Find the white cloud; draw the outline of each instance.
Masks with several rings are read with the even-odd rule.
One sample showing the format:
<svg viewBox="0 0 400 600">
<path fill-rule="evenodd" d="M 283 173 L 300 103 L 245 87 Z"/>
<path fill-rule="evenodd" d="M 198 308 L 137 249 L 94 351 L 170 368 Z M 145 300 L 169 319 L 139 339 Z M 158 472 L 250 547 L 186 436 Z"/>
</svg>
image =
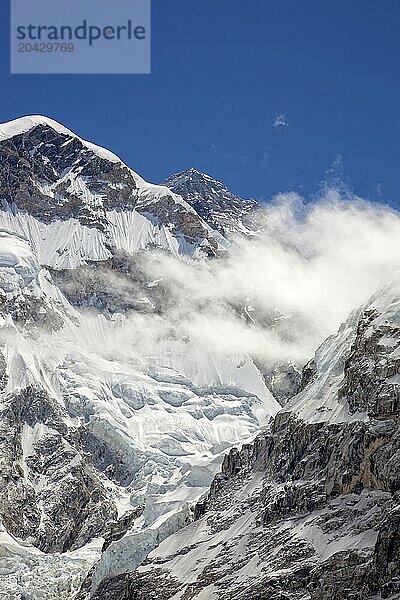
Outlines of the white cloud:
<svg viewBox="0 0 400 600">
<path fill-rule="evenodd" d="M 398 213 L 379 205 L 374 205 L 355 198 L 350 201 L 341 199 L 337 192 L 330 191 L 318 202 L 305 206 L 301 198 L 295 193 L 280 195 L 259 214 L 265 231 L 257 237 L 235 239 L 228 257 L 204 261 L 185 261 L 166 254 L 148 253 L 146 263 L 149 280 L 161 279 L 169 302 L 162 313 L 141 314 L 133 312 L 120 326 L 104 326 L 105 341 L 101 346 L 127 360 L 157 355 L 162 344 L 174 339 L 191 340 L 199 349 L 228 355 L 249 354 L 269 365 L 290 360 L 302 363 L 307 361 L 326 337 L 335 332 L 352 310 L 362 304 L 381 286 L 398 275 L 400 264 L 400 218 Z M 124 284 L 122 292 L 130 296 L 129 286 Z M 99 346 L 97 333 L 95 338 L 97 351 Z M 118 278 L 112 283 L 118 287 Z M 90 339 L 84 343 L 90 347 Z"/>
<path fill-rule="evenodd" d="M 238 352 L 249 353 L 269 362 L 290 359 L 303 362 L 310 358 L 318 345 L 346 319 L 351 310 L 365 301 L 379 287 L 396 276 L 400 267 L 400 217 L 394 211 L 356 199 L 343 201 L 336 192 L 330 192 L 318 203 L 305 207 L 297 194 L 287 194 L 277 197 L 272 205 L 266 207 L 262 217 L 266 231 L 256 239 L 236 239 L 228 258 L 193 264 L 162 255 L 151 265 L 152 276 L 162 275 L 171 295 L 175 300 L 173 308 L 166 317 L 171 328 L 177 328 L 206 347 L 221 352 Z M 238 308 L 248 307 L 247 313 Z"/>
<path fill-rule="evenodd" d="M 277 129 L 284 127 L 287 127 L 289 124 L 288 120 L 286 115 L 282 113 L 276 116 L 273 123 L 273 127 Z"/>
</svg>

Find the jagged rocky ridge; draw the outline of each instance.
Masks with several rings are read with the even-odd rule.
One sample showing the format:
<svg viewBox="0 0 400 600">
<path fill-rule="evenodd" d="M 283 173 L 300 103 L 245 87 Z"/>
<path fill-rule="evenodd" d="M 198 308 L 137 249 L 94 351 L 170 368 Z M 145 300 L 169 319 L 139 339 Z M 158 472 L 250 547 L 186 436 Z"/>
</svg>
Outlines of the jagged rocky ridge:
<svg viewBox="0 0 400 600">
<path fill-rule="evenodd" d="M 191 168 L 180 173 L 173 175 L 164 181 L 164 185 L 184 198 L 187 203 L 191 205 L 206 222 L 223 235 L 237 233 L 252 234 L 259 228 L 260 224 L 257 220 L 257 213 L 260 207 L 256 201 L 243 199 L 234 194 L 221 183 L 210 176 L 195 169 Z"/>
<path fill-rule="evenodd" d="M 57 268 L 70 268 L 83 264 L 88 260 L 104 260 L 111 258 L 115 249 L 132 253 L 155 245 L 181 255 L 216 255 L 225 243 L 221 235 L 212 229 L 191 206 L 167 187 L 148 184 L 110 152 L 86 142 L 52 120 L 42 117 L 27 117 L 2 126 L 0 133 L 0 198 L 2 202 L 0 225 L 27 237 L 42 263 Z"/>
<path fill-rule="evenodd" d="M 196 506 L 193 522 L 163 542 L 137 571 L 103 581 L 93 597 L 97 600 L 168 598 L 188 600 L 198 598 L 293 600 L 374 600 L 400 598 L 400 375 L 400 285 L 394 285 L 378 293 L 367 305 L 353 314 L 336 335 L 326 341 L 316 354 L 312 368 L 308 366 L 305 387 L 274 419 L 271 425 L 251 443 L 229 453 L 206 498 Z"/>
</svg>

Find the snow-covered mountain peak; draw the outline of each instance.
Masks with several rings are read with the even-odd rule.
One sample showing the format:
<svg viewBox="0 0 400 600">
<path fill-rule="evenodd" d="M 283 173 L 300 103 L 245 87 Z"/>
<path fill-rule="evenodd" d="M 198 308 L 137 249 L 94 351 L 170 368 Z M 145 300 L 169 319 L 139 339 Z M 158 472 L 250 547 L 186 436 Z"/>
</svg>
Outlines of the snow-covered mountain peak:
<svg viewBox="0 0 400 600">
<path fill-rule="evenodd" d="M 228 190 L 223 183 L 218 181 L 208 174 L 203 172 L 193 167 L 187 169 L 172 175 L 166 180 L 166 183 L 169 182 L 174 184 L 183 183 L 191 184 L 193 187 L 197 184 L 206 182 L 210 186 L 213 184 L 223 187 L 227 192 Z"/>
<path fill-rule="evenodd" d="M 24 134 L 38 127 L 43 129 L 43 127 L 52 129 L 56 133 L 75 138 L 81 142 L 85 146 L 100 157 L 113 162 L 122 162 L 120 158 L 110 151 L 83 139 L 78 136 L 73 132 L 58 122 L 48 117 L 40 115 L 31 115 L 22 117 L 0 125 L 0 142 L 16 136 Z"/>
<path fill-rule="evenodd" d="M 47 117 L 28 116 L 0 126 L 0 205 L 0 226 L 27 238 L 42 264 L 58 268 L 73 267 L 88 261 L 104 260 L 110 257 L 116 248 L 132 254 L 149 247 L 160 247 L 176 255 L 212 255 L 217 253 L 222 240 L 220 235 L 181 197 L 166 187 L 149 184 L 111 152 L 84 140 L 63 126 Z"/>
<path fill-rule="evenodd" d="M 278 294 L 275 302 L 259 300 L 266 289 L 253 284 L 269 267 L 251 258 L 256 277 L 246 280 L 238 253 L 207 261 L 229 247 L 264 248 L 251 240 L 242 245 L 243 237 L 272 231 L 255 201 L 241 199 L 220 182 L 194 168 L 174 175 L 161 186 L 148 184 L 114 155 L 84 140 L 51 119 L 34 115 L 0 126 L 0 482 L 0 600 L 120 600 L 124 598 L 192 600 L 255 598 L 301 600 L 394 598 L 398 596 L 400 520 L 399 500 L 400 422 L 400 285 L 388 285 L 360 308 L 319 349 L 303 371 L 284 355 L 292 343 L 306 345 L 308 321 Z M 276 286 L 296 295 L 271 247 Z M 306 270 L 298 292 L 308 299 L 314 290 Z M 275 343 L 280 361 L 268 356 Z M 287 241 L 297 240 L 288 227 Z"/>
<path fill-rule="evenodd" d="M 255 230 L 248 216 L 261 207 L 255 200 L 246 200 L 233 193 L 221 182 L 211 176 L 192 167 L 186 170 L 171 176 L 163 183 L 174 192 L 178 194 L 196 210 L 208 224 L 224 235 L 234 233 L 250 233 Z"/>
<path fill-rule="evenodd" d="M 4 485 L 0 487 L 0 572 L 7 575 L 0 585 L 0 599 L 25 596 L 37 600 L 70 599 L 93 564 L 105 552 L 96 577 L 120 570 L 119 553 L 127 545 L 140 563 L 161 539 L 191 519 L 190 507 L 206 492 L 228 449 L 242 441 L 250 441 L 279 408 L 251 355 L 209 348 L 194 335 L 187 335 L 183 322 L 188 309 L 177 306 L 163 276 L 155 278 L 152 268 L 156 248 L 182 259 L 215 256 L 230 243 L 187 202 L 167 187 L 148 184 L 118 159 L 48 118 L 33 116 L 0 126 L 0 472 Z M 22 555 L 29 565 L 29 581 L 17 581 L 14 574 L 20 571 Z M 55 553 L 63 553 L 63 575 L 54 577 Z"/>
<path fill-rule="evenodd" d="M 172 184 L 176 185 L 180 184 L 182 185 L 185 183 L 193 189 L 195 189 L 195 186 L 201 183 L 206 183 L 210 188 L 214 185 L 220 187 L 218 188 L 223 189 L 228 193 L 230 193 L 227 187 L 221 182 L 214 178 L 210 175 L 199 170 L 194 167 L 191 167 L 187 169 L 172 175 L 165 181 L 165 184 Z"/>
<path fill-rule="evenodd" d="M 246 200 L 233 193 L 220 181 L 206 173 L 202 172 L 192 166 L 191 168 L 170 176 L 164 182 L 165 185 L 186 199 L 192 199 L 195 195 L 205 206 L 212 203 L 212 201 L 220 207 L 231 209 L 236 207 L 242 210 L 246 208 L 249 210 L 258 206 L 257 202 L 253 200 Z"/>
</svg>

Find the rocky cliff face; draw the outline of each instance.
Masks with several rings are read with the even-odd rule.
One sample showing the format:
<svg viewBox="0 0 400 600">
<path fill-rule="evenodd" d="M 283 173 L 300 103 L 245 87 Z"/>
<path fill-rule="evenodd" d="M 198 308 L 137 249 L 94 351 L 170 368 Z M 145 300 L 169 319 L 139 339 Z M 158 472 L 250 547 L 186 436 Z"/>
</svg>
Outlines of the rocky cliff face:
<svg viewBox="0 0 400 600">
<path fill-rule="evenodd" d="M 104 223 L 104 214 L 106 210 L 116 208 L 124 210 L 133 209 L 138 201 L 139 187 L 132 172 L 120 162 L 115 162 L 102 157 L 76 137 L 52 127 L 50 122 L 38 120 L 31 128 L 27 130 L 0 141 L 0 197 L 42 221 L 47 222 L 57 219 L 77 218 L 82 224 L 101 228 Z M 96 203 L 85 202 L 85 193 L 97 199 Z M 82 184 L 81 189 L 76 185 L 78 181 Z"/>
<path fill-rule="evenodd" d="M 148 184 L 112 153 L 83 140 L 54 121 L 43 117 L 26 117 L 0 127 L 0 198 L 3 210 L 0 216 L 0 226 L 26 236 L 38 252 L 41 263 L 57 268 L 74 267 L 89 261 L 97 261 L 111 258 L 116 250 L 135 251 L 146 248 L 159 247 L 180 255 L 215 256 L 224 246 L 223 240 L 191 206 L 167 187 Z"/>
<path fill-rule="evenodd" d="M 8 532 L 18 538 L 25 539 L 44 552 L 61 552 L 78 548 L 107 531 L 118 518 L 116 506 L 109 496 L 104 482 L 92 463 L 96 461 L 96 445 L 92 444 L 91 461 L 84 458 L 82 445 L 86 432 L 66 426 L 67 416 L 54 401 L 39 388 L 30 387 L 24 389 L 21 393 L 9 396 L 0 415 L 2 429 L 1 444 L 3 485 L 1 491 L 1 519 Z"/>
<path fill-rule="evenodd" d="M 255 200 L 245 200 L 232 193 L 220 182 L 206 174 L 192 168 L 167 178 L 163 184 L 184 198 L 212 228 L 218 231 L 223 235 L 237 233 L 249 235 L 258 230 L 260 224 L 257 220 L 256 215 L 260 205 Z"/>
<path fill-rule="evenodd" d="M 400 597 L 400 563 L 399 528 L 400 416 L 398 403 L 400 331 L 400 286 L 381 291 L 366 307 L 354 314 L 335 336 L 327 341 L 316 354 L 313 369 L 313 379 L 273 420 L 270 427 L 251 444 L 229 453 L 206 498 L 197 505 L 192 523 L 161 544 L 138 571 L 102 582 L 93 598 L 107 600 L 162 597 L 187 600 L 197 598 L 304 600 L 359 600 Z"/>
</svg>

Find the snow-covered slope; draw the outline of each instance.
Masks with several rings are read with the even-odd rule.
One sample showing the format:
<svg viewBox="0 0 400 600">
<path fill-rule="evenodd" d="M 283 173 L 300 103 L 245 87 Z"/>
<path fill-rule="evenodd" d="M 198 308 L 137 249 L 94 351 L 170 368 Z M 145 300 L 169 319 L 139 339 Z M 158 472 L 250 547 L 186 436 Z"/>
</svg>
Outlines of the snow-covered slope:
<svg viewBox="0 0 400 600">
<path fill-rule="evenodd" d="M 0 600 L 20 600 L 24 598 L 44 599 L 71 598 L 77 593 L 81 585 L 82 575 L 95 564 L 101 551 L 103 540 L 99 538 L 88 544 L 83 548 L 61 554 L 51 554 L 43 552 L 28 543 L 17 539 L 0 527 L 0 547 L 1 551 L 0 564 L 1 581 L 0 586 Z"/>
<path fill-rule="evenodd" d="M 38 275 L 40 268 L 36 259 L 30 248 L 26 239 L 15 236 L 4 230 L 0 230 L 0 256 L 1 284 L 3 291 L 14 293 L 30 284 Z"/>
<path fill-rule="evenodd" d="M 167 250 L 176 255 L 190 256 L 213 255 L 226 244 L 222 236 L 213 230 L 187 202 L 166 187 L 147 183 L 112 153 L 83 140 L 64 127 L 47 118 L 35 116 L 22 118 L 0 126 L 0 199 L 4 205 L 0 215 L 0 225 L 27 237 L 38 255 L 42 264 L 58 268 L 70 268 L 88 261 L 103 260 L 111 256 L 114 248 L 134 253 L 141 249 L 156 246 Z"/>
<path fill-rule="evenodd" d="M 240 598 L 286 600 L 359 600 L 398 599 L 400 568 L 400 502 L 399 491 L 400 448 L 399 444 L 400 418 L 399 368 L 400 362 L 400 284 L 394 283 L 376 294 L 365 306 L 354 312 L 338 333 L 325 342 L 305 372 L 304 390 L 277 414 L 271 429 L 258 436 L 254 443 L 230 452 L 212 486 L 208 498 L 197 506 L 196 520 L 163 541 L 149 556 L 149 560 L 137 570 L 101 583 L 93 598 L 107 600 L 159 597 L 163 599 L 236 600 Z"/>
<path fill-rule="evenodd" d="M 342 389 L 349 358 L 349 349 L 360 342 L 360 337 L 363 336 L 363 344 L 369 346 L 377 342 L 376 355 L 376 364 L 364 357 L 361 350 L 358 359 L 364 366 L 364 378 L 369 373 L 378 378 L 381 391 L 388 385 L 388 397 L 396 396 L 396 376 L 392 377 L 387 374 L 382 378 L 379 373 L 384 372 L 386 364 L 397 364 L 398 348 L 398 327 L 400 323 L 400 283 L 395 281 L 380 290 L 363 306 L 354 311 L 336 334 L 327 339 L 316 352 L 313 361 L 305 368 L 312 372 L 311 380 L 304 390 L 291 399 L 280 414 L 281 419 L 285 414 L 293 415 L 307 423 L 329 422 L 334 423 L 368 420 L 368 410 L 355 410 L 353 406 L 346 401 L 347 395 Z M 372 381 L 370 391 L 372 395 Z"/>
</svg>

